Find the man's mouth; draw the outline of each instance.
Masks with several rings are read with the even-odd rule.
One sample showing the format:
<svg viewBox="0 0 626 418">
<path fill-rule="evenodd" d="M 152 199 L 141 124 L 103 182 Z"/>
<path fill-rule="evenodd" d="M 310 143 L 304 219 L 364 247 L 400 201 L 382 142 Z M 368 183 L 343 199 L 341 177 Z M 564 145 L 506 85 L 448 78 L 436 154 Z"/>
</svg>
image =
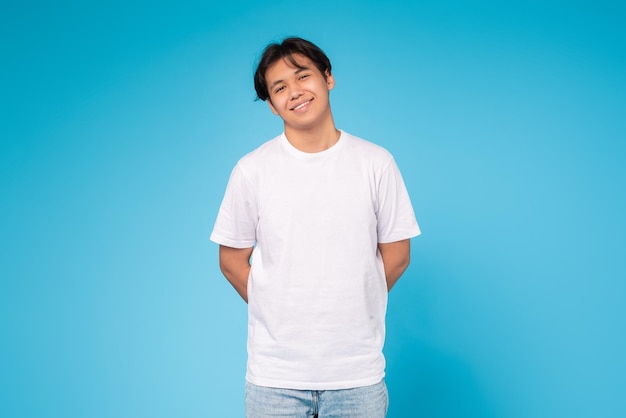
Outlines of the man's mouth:
<svg viewBox="0 0 626 418">
<path fill-rule="evenodd" d="M 309 99 L 311 100 L 308 100 L 299 104 L 291 109 L 293 111 L 297 111 L 303 109 L 309 104 L 310 104 L 313 99 Z"/>
</svg>

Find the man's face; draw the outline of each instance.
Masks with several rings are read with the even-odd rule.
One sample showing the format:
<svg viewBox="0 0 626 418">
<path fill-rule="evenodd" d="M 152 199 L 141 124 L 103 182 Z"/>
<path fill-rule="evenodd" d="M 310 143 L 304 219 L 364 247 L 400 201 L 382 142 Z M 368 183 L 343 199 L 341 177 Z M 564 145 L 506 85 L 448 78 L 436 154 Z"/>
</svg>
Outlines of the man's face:
<svg viewBox="0 0 626 418">
<path fill-rule="evenodd" d="M 269 93 L 268 103 L 272 112 L 278 115 L 283 119 L 286 128 L 297 130 L 304 130 L 312 128 L 328 120 L 332 120 L 329 102 L 329 92 L 334 86 L 333 76 L 327 72 L 325 76 L 320 72 L 311 60 L 301 54 L 294 54 L 294 58 L 301 68 L 296 67 L 287 59 L 278 60 L 267 69 L 265 76 Z"/>
</svg>

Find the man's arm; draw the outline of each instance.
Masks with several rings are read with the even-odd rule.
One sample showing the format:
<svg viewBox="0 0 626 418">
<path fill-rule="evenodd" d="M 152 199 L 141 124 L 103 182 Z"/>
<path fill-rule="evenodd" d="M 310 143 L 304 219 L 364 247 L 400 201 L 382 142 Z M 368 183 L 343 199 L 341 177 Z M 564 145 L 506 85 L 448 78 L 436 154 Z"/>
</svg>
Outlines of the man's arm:
<svg viewBox="0 0 626 418">
<path fill-rule="evenodd" d="M 220 245 L 219 254 L 220 268 L 222 272 L 227 279 L 247 304 L 248 301 L 247 288 L 249 272 L 250 272 L 250 257 L 252 253 L 253 247 L 240 249 Z"/>
<path fill-rule="evenodd" d="M 410 239 L 381 244 L 377 244 L 383 261 L 388 290 L 390 290 L 404 272 L 408 266 L 410 261 Z"/>
</svg>

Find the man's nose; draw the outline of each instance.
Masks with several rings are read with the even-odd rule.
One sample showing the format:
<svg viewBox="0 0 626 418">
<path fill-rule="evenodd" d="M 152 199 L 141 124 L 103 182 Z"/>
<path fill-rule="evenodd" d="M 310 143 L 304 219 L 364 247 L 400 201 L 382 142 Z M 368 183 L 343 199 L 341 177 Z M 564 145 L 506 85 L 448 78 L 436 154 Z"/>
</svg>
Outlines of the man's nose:
<svg viewBox="0 0 626 418">
<path fill-rule="evenodd" d="M 300 97 L 303 93 L 302 89 L 297 85 L 294 85 L 290 90 L 290 95 L 291 99 L 296 99 Z"/>
</svg>

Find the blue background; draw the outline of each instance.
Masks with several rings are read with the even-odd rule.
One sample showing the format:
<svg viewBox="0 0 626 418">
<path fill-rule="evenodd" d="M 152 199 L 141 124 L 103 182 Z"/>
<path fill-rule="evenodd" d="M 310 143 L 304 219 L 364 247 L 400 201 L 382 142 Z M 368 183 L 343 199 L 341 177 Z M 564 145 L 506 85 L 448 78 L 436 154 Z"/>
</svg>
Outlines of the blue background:
<svg viewBox="0 0 626 418">
<path fill-rule="evenodd" d="M 620 1 L 520 1 L 395 1 L 233 2 L 132 0 L 101 2 L 4 2 L 0 9 L 0 280 L 0 415 L 4 417 L 242 417 L 247 308 L 218 271 L 216 246 L 208 238 L 231 169 L 239 157 L 282 131 L 282 122 L 255 98 L 251 77 L 255 62 L 266 43 L 294 34 L 313 40 L 331 56 L 337 85 L 331 96 L 337 126 L 389 148 L 403 172 L 424 235 L 413 241 L 411 266 L 390 295 L 386 357 L 391 402 L 389 417 L 626 417 L 626 365 L 626 229 L 625 220 L 626 12 Z"/>
</svg>

